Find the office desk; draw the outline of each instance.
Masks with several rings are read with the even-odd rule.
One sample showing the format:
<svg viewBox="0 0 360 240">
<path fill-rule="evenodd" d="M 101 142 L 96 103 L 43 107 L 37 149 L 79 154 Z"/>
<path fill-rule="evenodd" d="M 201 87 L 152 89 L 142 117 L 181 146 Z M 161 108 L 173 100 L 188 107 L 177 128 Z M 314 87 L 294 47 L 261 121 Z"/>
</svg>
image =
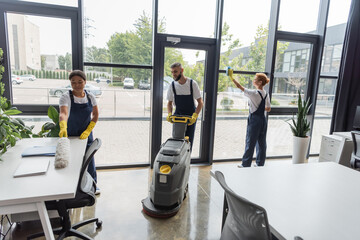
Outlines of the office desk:
<svg viewBox="0 0 360 240">
<path fill-rule="evenodd" d="M 322 162 L 320 163 L 298 164 L 287 164 L 261 167 L 241 168 L 230 168 L 227 166 L 213 166 L 211 173 L 212 175 L 217 170 L 222 171 L 229 186 L 237 194 L 265 208 L 267 212 L 270 226 L 272 233 L 280 239 L 294 239 L 295 236 L 299 236 L 305 239 L 347 240 L 359 239 L 359 232 L 357 226 L 360 220 L 360 193 L 358 185 L 360 182 L 360 172 L 351 169 L 332 162 Z"/>
<path fill-rule="evenodd" d="M 70 138 L 71 144 L 71 158 L 67 167 L 62 169 L 55 169 L 54 164 L 54 157 L 49 157 L 50 164 L 46 174 L 42 175 L 14 178 L 13 175 L 21 161 L 25 161 L 28 159 L 20 157 L 23 150 L 32 146 L 41 146 L 45 145 L 52 146 L 57 144 L 58 138 L 35 138 L 31 139 L 25 139 L 18 141 L 16 145 L 8 150 L 2 157 L 3 161 L 0 164 L 0 214 L 6 214 L 26 212 L 37 211 L 39 214 L 42 226 L 45 233 L 46 239 L 54 239 L 47 211 L 45 205 L 45 201 L 71 198 L 75 197 L 76 190 L 79 178 L 81 167 L 86 146 L 87 140 L 81 140 L 77 138 Z M 42 159 L 47 157 L 41 155 Z"/>
</svg>

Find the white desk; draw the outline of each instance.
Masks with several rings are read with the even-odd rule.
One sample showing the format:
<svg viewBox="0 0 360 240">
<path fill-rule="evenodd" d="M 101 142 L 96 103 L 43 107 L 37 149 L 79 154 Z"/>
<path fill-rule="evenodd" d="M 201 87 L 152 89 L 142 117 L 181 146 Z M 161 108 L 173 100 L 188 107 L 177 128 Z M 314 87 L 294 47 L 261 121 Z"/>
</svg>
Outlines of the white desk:
<svg viewBox="0 0 360 240">
<path fill-rule="evenodd" d="M 83 158 L 85 152 L 87 140 L 81 140 L 77 138 L 70 138 L 71 144 L 71 158 L 67 167 L 62 169 L 55 169 L 54 164 L 54 157 L 50 157 L 50 165 L 45 175 L 42 175 L 14 178 L 13 174 L 21 161 L 25 161 L 28 159 L 20 157 L 23 150 L 32 146 L 53 145 L 57 144 L 58 138 L 34 138 L 32 139 L 25 139 L 18 141 L 16 145 L 8 150 L 2 157 L 3 161 L 0 164 L 0 214 L 5 214 L 38 211 L 46 239 L 54 239 L 48 214 L 45 205 L 45 201 L 71 198 L 75 197 L 78 182 Z"/>
<path fill-rule="evenodd" d="M 358 185 L 360 182 L 360 172 L 351 169 L 332 162 L 323 162 L 321 163 L 297 164 L 292 165 L 288 164 L 261 167 L 241 168 L 233 168 L 217 166 L 213 166 L 212 173 L 218 170 L 223 172 L 226 182 L 233 191 L 239 195 L 265 208 L 267 212 L 270 226 L 273 234 L 280 239 L 294 239 L 295 236 L 299 236 L 306 240 L 307 239 L 348 240 L 359 239 L 359 232 L 357 226 L 360 220 L 360 191 L 358 191 Z"/>
</svg>

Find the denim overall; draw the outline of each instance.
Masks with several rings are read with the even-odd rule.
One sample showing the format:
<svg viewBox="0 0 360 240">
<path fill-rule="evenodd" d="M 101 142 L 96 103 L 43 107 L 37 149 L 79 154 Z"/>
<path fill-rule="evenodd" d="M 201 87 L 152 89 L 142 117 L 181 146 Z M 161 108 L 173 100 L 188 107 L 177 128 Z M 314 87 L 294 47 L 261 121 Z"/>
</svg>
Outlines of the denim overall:
<svg viewBox="0 0 360 240">
<path fill-rule="evenodd" d="M 84 90 L 88 99 L 88 103 L 84 104 L 74 103 L 74 97 L 71 90 L 69 90 L 69 93 L 71 101 L 71 106 L 70 115 L 68 119 L 68 136 L 80 136 L 87 128 L 91 120 L 91 114 L 93 110 L 93 107 L 90 99 L 88 93 Z M 96 173 L 94 157 L 93 157 L 88 167 L 88 171 L 95 181 L 97 181 L 97 175 Z M 88 149 L 93 141 L 93 136 L 92 131 L 87 140 L 87 145 L 86 149 Z"/>
<path fill-rule="evenodd" d="M 259 166 L 263 166 L 265 162 L 266 154 L 266 138 L 267 124 L 266 119 L 264 114 L 265 108 L 265 101 L 267 93 L 263 99 L 262 93 L 258 92 L 262 100 L 259 106 L 255 112 L 249 114 L 247 125 L 246 145 L 245 150 L 242 161 L 242 167 L 250 167 L 251 165 L 253 155 L 255 146 L 256 146 L 256 153 L 257 151 L 256 160 L 256 164 Z"/>
<path fill-rule="evenodd" d="M 172 88 L 173 90 L 176 109 L 174 114 L 177 115 L 185 115 L 192 116 L 195 111 L 195 107 L 193 95 L 192 79 L 190 79 L 190 95 L 178 95 L 176 94 L 174 82 L 172 82 Z M 188 136 L 191 146 L 191 150 L 192 148 L 193 142 L 196 123 L 195 121 L 195 123 L 189 126 L 188 124 L 187 129 L 184 136 Z"/>
</svg>

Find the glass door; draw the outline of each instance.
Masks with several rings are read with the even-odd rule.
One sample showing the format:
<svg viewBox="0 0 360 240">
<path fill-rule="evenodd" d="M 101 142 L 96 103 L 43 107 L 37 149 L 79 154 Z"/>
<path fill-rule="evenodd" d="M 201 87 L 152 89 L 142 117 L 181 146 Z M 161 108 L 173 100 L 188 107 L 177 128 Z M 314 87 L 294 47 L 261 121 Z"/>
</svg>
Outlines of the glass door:
<svg viewBox="0 0 360 240">
<path fill-rule="evenodd" d="M 172 125 L 166 121 L 167 111 L 167 93 L 173 81 L 171 70 L 170 66 L 175 62 L 180 62 L 184 70 L 183 75 L 189 79 L 193 79 L 199 87 L 202 99 L 204 99 L 205 70 L 206 62 L 206 58 L 207 52 L 203 50 L 193 49 L 186 49 L 169 47 L 165 47 L 164 65 L 163 94 L 163 108 L 162 137 L 161 142 L 165 142 L 171 136 L 172 132 Z M 200 154 L 200 141 L 202 121 L 203 109 L 202 109 L 199 115 L 196 125 L 192 151 L 192 158 L 199 158 Z M 195 106 L 197 105 L 197 101 L 195 101 Z M 173 111 L 175 111 L 175 107 L 174 105 Z"/>
<path fill-rule="evenodd" d="M 158 94 L 162 96 L 161 109 L 160 108 L 162 119 L 161 124 L 161 133 L 159 137 L 162 143 L 172 136 L 172 125 L 166 121 L 167 111 L 167 92 L 170 87 L 173 80 L 170 66 L 175 62 L 180 62 L 184 69 L 183 76 L 193 79 L 199 87 L 201 97 L 204 103 L 203 107 L 199 115 L 196 125 L 192 154 L 192 163 L 211 163 L 212 159 L 213 132 L 214 124 L 211 118 L 213 104 L 211 104 L 216 93 L 210 91 L 215 88 L 210 86 L 216 85 L 215 76 L 215 61 L 213 61 L 215 50 L 215 40 L 209 44 L 205 44 L 183 38 L 180 42 L 162 41 L 160 45 L 161 52 L 159 69 L 160 87 L 163 90 Z M 195 100 L 195 106 L 197 106 L 197 101 Z M 174 106 L 173 111 L 176 110 Z"/>
</svg>

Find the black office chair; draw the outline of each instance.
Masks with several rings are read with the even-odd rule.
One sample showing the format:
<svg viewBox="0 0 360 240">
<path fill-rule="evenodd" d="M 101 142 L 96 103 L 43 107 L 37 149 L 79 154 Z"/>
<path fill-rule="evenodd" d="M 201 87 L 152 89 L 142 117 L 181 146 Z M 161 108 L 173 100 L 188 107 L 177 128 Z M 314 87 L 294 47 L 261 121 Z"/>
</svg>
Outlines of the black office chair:
<svg viewBox="0 0 360 240">
<path fill-rule="evenodd" d="M 59 235 L 57 239 L 63 239 L 69 236 L 74 236 L 82 239 L 90 240 L 93 239 L 76 229 L 87 224 L 94 222 L 96 223 L 97 228 L 101 228 L 102 222 L 97 218 L 91 218 L 73 225 L 72 226 L 69 213 L 69 209 L 85 207 L 86 206 L 92 206 L 96 201 L 95 192 L 96 188 L 96 184 L 92 177 L 87 171 L 88 166 L 90 161 L 101 145 L 101 139 L 96 138 L 91 145 L 87 150 L 84 157 L 83 164 L 81 170 L 75 198 L 71 199 L 67 199 L 56 201 L 46 201 L 46 208 L 49 210 L 57 210 L 59 215 L 61 219 L 61 228 L 55 229 L 53 231 L 55 235 Z M 44 233 L 38 233 L 27 237 L 28 240 L 42 236 L 44 236 Z"/>
<path fill-rule="evenodd" d="M 271 240 L 272 238 L 268 221 L 267 214 L 265 209 L 251 202 L 246 199 L 239 196 L 231 190 L 228 186 L 225 181 L 224 175 L 220 171 L 216 171 L 214 176 L 224 190 L 228 208 L 227 210 L 227 214 L 222 231 L 220 240 L 230 240 L 234 239 L 245 240 Z"/>
<path fill-rule="evenodd" d="M 360 131 L 351 131 L 352 138 L 353 140 L 354 148 L 353 152 L 351 156 L 351 160 L 350 163 L 351 167 L 359 171 L 360 171 L 360 148 L 359 150 L 360 144 Z"/>
</svg>

